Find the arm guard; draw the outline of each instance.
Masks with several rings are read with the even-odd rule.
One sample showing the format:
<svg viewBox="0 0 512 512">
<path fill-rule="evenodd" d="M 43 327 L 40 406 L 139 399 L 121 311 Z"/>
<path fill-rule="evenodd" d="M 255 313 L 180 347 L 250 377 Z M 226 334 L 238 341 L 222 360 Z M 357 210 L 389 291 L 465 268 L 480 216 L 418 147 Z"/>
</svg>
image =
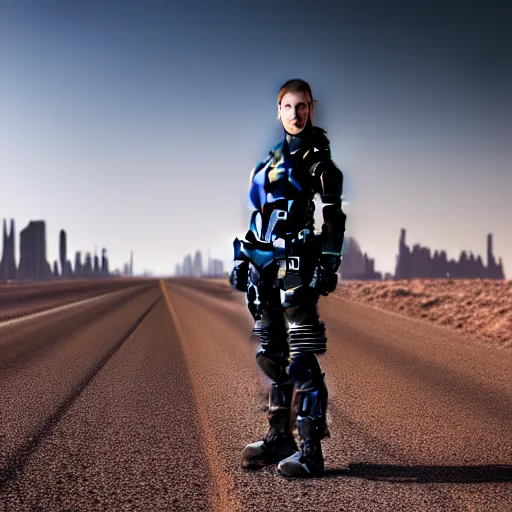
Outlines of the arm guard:
<svg viewBox="0 0 512 512">
<path fill-rule="evenodd" d="M 322 209 L 324 221 L 322 228 L 322 233 L 324 234 L 322 246 L 322 256 L 330 255 L 340 259 L 344 238 L 346 216 L 341 207 L 341 199 L 343 188 L 343 175 L 340 169 L 339 169 L 331 159 L 320 162 L 316 171 L 320 181 L 320 188 L 319 192 L 322 203 Z"/>
</svg>

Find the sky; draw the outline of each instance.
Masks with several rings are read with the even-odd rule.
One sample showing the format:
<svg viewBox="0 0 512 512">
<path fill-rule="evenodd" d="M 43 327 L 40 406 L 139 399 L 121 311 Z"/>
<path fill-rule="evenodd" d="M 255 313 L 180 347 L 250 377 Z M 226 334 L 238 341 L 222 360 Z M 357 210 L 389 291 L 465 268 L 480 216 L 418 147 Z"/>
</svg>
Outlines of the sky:
<svg viewBox="0 0 512 512">
<path fill-rule="evenodd" d="M 512 75 L 512 8 L 502 1 L 302 1 L 213 2 L 129 1 L 0 0 L 0 219 L 15 219 L 17 236 L 30 220 L 46 220 L 48 262 L 58 259 L 59 230 L 67 230 L 68 257 L 73 263 L 75 250 L 95 252 L 106 246 L 111 268 L 121 268 L 133 249 L 135 274 L 148 270 L 158 275 L 170 275 L 186 254 L 200 250 L 231 265 L 234 238 L 247 232 L 250 213 L 247 202 L 249 172 L 284 135 L 275 110 L 279 86 L 292 77 L 309 81 L 316 101 L 314 123 L 328 131 L 333 159 L 343 172 L 347 236 L 353 236 L 381 272 L 394 272 L 401 227 L 407 230 L 406 242 L 446 251 L 449 258 L 457 259 L 462 249 L 486 259 L 486 234 L 494 233 L 494 256 L 502 258 L 507 279 L 512 275 Z"/>
</svg>

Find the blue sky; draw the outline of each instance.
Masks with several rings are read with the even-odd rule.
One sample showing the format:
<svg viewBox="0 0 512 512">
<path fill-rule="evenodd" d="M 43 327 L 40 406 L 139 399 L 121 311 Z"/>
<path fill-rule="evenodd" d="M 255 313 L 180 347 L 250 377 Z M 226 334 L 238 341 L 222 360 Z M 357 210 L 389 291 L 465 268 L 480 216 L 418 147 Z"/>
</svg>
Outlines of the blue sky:
<svg viewBox="0 0 512 512">
<path fill-rule="evenodd" d="M 246 232 L 249 215 L 246 198 L 250 170 L 283 133 L 276 116 L 275 98 L 280 85 L 289 78 L 300 77 L 310 82 L 317 100 L 315 122 L 327 130 L 334 159 L 344 173 L 348 237 L 353 235 L 381 271 L 394 271 L 400 228 L 407 228 L 407 241 L 445 250 L 454 259 L 463 249 L 485 257 L 487 232 L 494 233 L 494 254 L 503 259 L 508 278 L 512 267 L 512 238 L 508 220 L 512 218 L 512 121 L 511 8 L 492 2 L 314 2 L 196 2 L 176 3 L 160 1 L 117 2 L 11 1 L 0 0 L 0 218 L 15 218 L 17 233 L 33 218 L 47 221 L 48 261 L 58 258 L 58 231 L 66 229 L 71 261 L 75 250 L 88 251 L 107 246 L 111 267 L 121 267 L 133 248 L 135 272 L 150 269 L 159 274 L 172 273 L 185 254 L 200 249 L 230 264 L 233 238 Z"/>
</svg>

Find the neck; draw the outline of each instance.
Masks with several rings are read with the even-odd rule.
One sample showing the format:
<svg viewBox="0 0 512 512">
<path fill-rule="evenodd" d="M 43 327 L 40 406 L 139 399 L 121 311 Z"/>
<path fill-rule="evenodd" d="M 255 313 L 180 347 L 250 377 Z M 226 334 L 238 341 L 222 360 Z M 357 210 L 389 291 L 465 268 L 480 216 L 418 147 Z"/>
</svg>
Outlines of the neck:
<svg viewBox="0 0 512 512">
<path fill-rule="evenodd" d="M 310 138 L 312 134 L 313 126 L 309 118 L 303 130 L 297 134 L 291 134 L 285 130 L 286 138 L 291 154 L 295 153 L 297 151 L 307 143 Z"/>
</svg>

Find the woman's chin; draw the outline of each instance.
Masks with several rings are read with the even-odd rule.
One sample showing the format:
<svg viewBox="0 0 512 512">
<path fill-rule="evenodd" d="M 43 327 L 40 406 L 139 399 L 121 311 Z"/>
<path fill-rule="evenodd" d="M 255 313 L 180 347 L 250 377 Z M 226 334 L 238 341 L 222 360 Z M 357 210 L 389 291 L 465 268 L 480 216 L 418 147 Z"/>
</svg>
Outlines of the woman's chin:
<svg viewBox="0 0 512 512">
<path fill-rule="evenodd" d="M 303 127 L 299 127 L 295 125 L 291 125 L 285 130 L 292 135 L 296 135 L 300 133 L 303 129 Z"/>
</svg>

